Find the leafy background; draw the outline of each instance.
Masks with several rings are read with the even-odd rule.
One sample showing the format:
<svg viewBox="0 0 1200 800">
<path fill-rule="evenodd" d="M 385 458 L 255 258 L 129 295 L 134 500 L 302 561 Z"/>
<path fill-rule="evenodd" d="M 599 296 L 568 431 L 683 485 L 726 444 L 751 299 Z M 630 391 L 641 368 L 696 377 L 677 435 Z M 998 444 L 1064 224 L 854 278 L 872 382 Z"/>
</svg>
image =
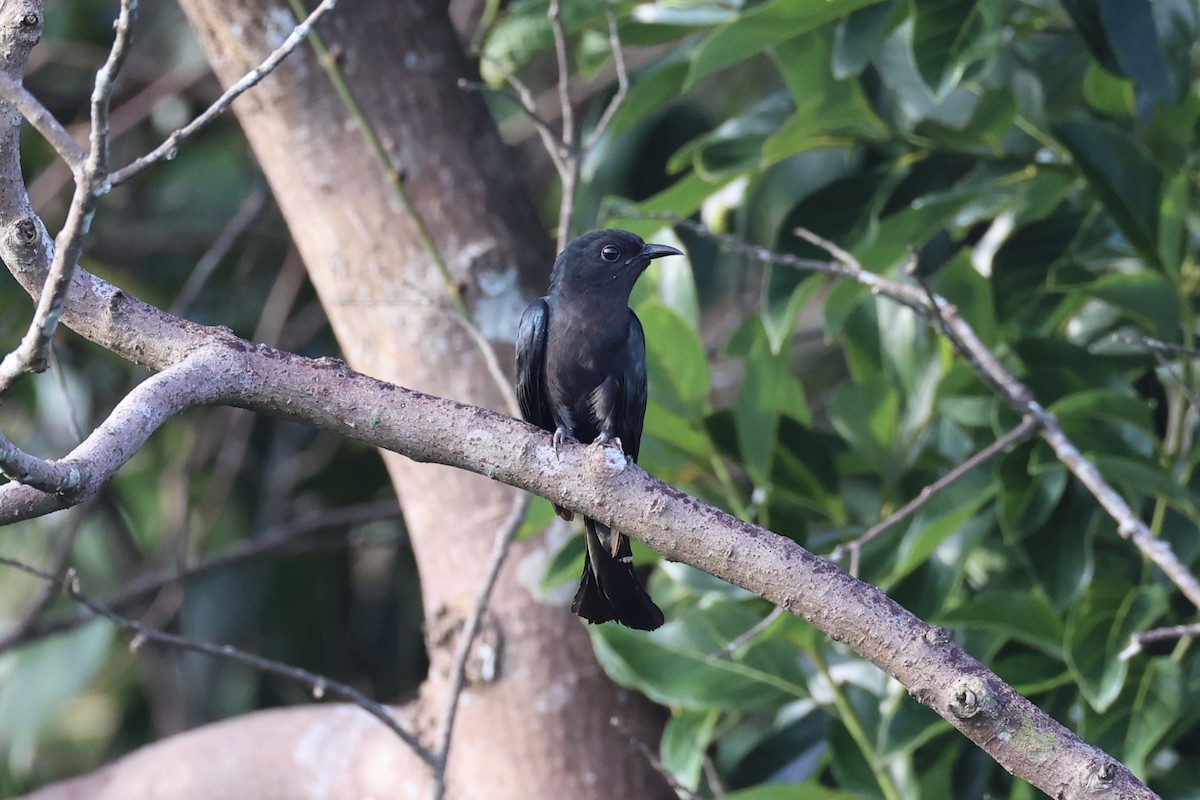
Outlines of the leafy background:
<svg viewBox="0 0 1200 800">
<path fill-rule="evenodd" d="M 946 297 L 1186 564 L 1199 568 L 1195 353 L 1150 349 L 1144 338 L 1195 346 L 1197 51 L 1200 9 L 1195 1 L 767 0 L 760 2 L 614 2 L 631 69 L 631 91 L 598 148 L 585 159 L 576 228 L 617 225 L 686 249 L 690 258 L 655 262 L 632 301 L 646 328 L 651 390 L 641 462 L 652 474 L 825 555 L 897 510 L 929 483 L 1020 422 L 945 342 L 908 310 L 855 285 L 741 258 L 653 214 L 687 216 L 777 252 L 825 258 L 793 233 L 801 225 L 851 251 L 868 269 L 899 279 L 912 256 L 931 287 Z M 105 596 L 146 572 L 205 560 L 240 542 L 290 530 L 289 546 L 162 590 L 131 610 L 189 636 L 237 645 L 335 676 L 390 702 L 409 696 L 424 675 L 419 584 L 379 459 L 369 450 L 290 424 L 214 408 L 173 420 L 95 501 L 80 509 L 4 530 L 0 553 L 44 564 L 68 547 L 85 589 Z M 864 550 L 858 574 L 955 638 L 1034 702 L 1128 765 L 1165 798 L 1200 798 L 1200 659 L 1192 642 L 1165 642 L 1126 662 L 1116 658 L 1136 630 L 1195 621 L 1197 612 L 1117 534 L 1114 524 L 1040 441 L 1027 441 L 979 468 Z M 659 564 L 649 582 L 671 622 L 651 636 L 608 625 L 591 629 L 597 655 L 612 677 L 671 709 L 659 756 L 678 783 L 706 797 L 1036 797 L 1037 792 L 1009 775 L 878 671 L 793 618 L 781 617 L 730 653 L 726 647 L 770 612 L 766 603 L 679 564 Z M 337 350 L 239 130 L 230 119 L 199 136 L 172 162 L 113 193 L 97 218 L 84 266 L 163 307 L 313 356 Z M 239 667 L 146 648 L 135 655 L 109 627 L 93 622 L 0 655 L 0 795 L 87 769 L 158 736 L 250 709 L 307 700 L 302 693 Z M 143 152 L 205 105 L 217 90 L 177 9 L 150 3 L 120 95 L 118 162 Z M 7 433 L 40 454 L 60 455 L 110 408 L 139 372 L 66 332 L 55 346 L 61 369 L 24 382 L 0 410 Z M 111 34 L 112 3 L 76 1 L 51 7 L 28 85 L 66 122 L 85 119 L 90 79 Z M 493 4 L 474 42 L 484 78 L 499 86 L 510 73 L 549 93 L 555 80 L 546 0 Z M 565 4 L 575 70 L 595 88 L 585 111 L 595 120 L 613 87 L 603 5 L 584 0 Z M 34 134 L 24 142 L 31 192 L 51 228 L 63 215 L 67 177 Z M 36 583 L 8 573 L 0 583 L 0 638 L 13 632 L 40 595 Z M 529 124 L 502 99 L 491 98 L 501 128 L 527 159 L 538 159 Z M 14 344 L 28 317 L 28 299 L 11 284 L 0 296 L 0 336 Z M 565 543 L 544 582 L 549 594 L 576 577 L 583 551 L 577 538 Z M 305 522 L 349 506 L 371 520 L 304 533 Z M 529 175 L 552 223 L 556 189 L 544 168 Z M 74 615 L 66 600 L 50 598 L 43 621 Z M 534 532 L 553 516 L 536 502 L 526 528 Z"/>
</svg>

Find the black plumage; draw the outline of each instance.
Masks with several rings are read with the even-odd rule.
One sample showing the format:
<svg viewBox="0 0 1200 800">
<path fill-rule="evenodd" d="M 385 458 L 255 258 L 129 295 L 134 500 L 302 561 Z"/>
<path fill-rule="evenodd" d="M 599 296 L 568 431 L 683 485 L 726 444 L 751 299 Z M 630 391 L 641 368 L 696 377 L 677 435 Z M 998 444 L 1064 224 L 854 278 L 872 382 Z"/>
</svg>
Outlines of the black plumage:
<svg viewBox="0 0 1200 800">
<path fill-rule="evenodd" d="M 646 243 L 633 233 L 617 229 L 588 233 L 570 242 L 554 264 L 549 293 L 530 304 L 522 315 L 516 344 L 517 392 L 524 419 L 552 433 L 555 446 L 570 440 L 604 445 L 617 439 L 627 457 L 637 461 L 647 400 L 645 340 L 641 323 L 627 304 L 634 284 L 653 258 L 683 254 L 673 247 Z M 628 538 L 595 520 L 585 517 L 586 564 L 571 610 L 593 624 L 613 620 L 632 628 L 652 630 L 663 624 L 663 614 L 647 594 L 634 572 Z M 555 506 L 560 517 L 572 519 L 571 511 Z"/>
</svg>

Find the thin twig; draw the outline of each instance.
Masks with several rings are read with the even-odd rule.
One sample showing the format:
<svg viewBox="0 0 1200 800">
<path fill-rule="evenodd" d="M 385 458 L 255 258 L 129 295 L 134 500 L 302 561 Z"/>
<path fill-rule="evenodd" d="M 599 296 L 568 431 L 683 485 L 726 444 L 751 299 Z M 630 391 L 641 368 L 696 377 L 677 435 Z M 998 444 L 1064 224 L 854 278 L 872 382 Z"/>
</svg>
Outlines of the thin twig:
<svg viewBox="0 0 1200 800">
<path fill-rule="evenodd" d="M 561 176 L 566 169 L 557 136 L 551 126 L 538 113 L 532 96 L 527 87 L 514 76 L 506 75 L 506 79 L 514 88 L 510 90 L 494 87 L 482 82 L 459 78 L 458 85 L 461 89 L 494 95 L 504 99 L 513 104 L 530 120 L 542 141 L 544 148 L 552 160 L 556 170 Z"/>
<path fill-rule="evenodd" d="M 265 204 L 268 192 L 264 186 L 260 184 L 248 195 L 208 249 L 196 263 L 191 273 L 170 308 L 169 313 L 176 315 L 183 315 L 199 293 L 212 273 L 229 252 L 237 241 L 255 219 Z"/>
<path fill-rule="evenodd" d="M 1184 625 L 1168 626 L 1133 634 L 1130 643 L 1118 656 L 1119 661 L 1128 661 L 1142 652 L 1144 645 L 1152 642 L 1185 638 L 1200 638 L 1200 622 Z"/>
<path fill-rule="evenodd" d="M 252 537 L 237 542 L 218 554 L 181 569 L 170 568 L 153 570 L 126 581 L 118 591 L 102 602 L 117 613 L 124 610 L 171 584 L 179 584 L 252 559 L 270 556 L 300 553 L 338 545 L 320 534 L 327 530 L 348 528 L 400 517 L 400 508 L 394 500 L 372 502 L 314 513 L 265 530 Z M 25 631 L 15 630 L 0 640 L 0 653 L 74 629 L 88 621 L 92 617 L 84 612 L 52 621 L 29 626 Z M 361 543 L 346 537 L 340 544 L 352 545 Z"/>
<path fill-rule="evenodd" d="M 619 717 L 610 717 L 610 722 L 619 732 L 627 737 L 628 743 L 638 751 L 658 774 L 668 783 L 678 796 L 687 800 L 700 800 L 699 796 L 687 787 L 681 784 L 657 756 L 650 747 L 633 734 Z"/>
<path fill-rule="evenodd" d="M 49 573 L 57 575 L 66 573 L 76 539 L 88 515 L 86 507 L 82 507 L 73 513 L 53 556 Z M 43 584 L 41 591 L 33 602 L 16 623 L 5 639 L 15 639 L 27 636 L 34 628 L 38 618 L 50 605 L 58 594 L 52 584 Z"/>
<path fill-rule="evenodd" d="M 79 413 L 67 383 L 65 371 L 55 348 L 52 344 L 48 352 L 51 369 L 54 375 L 67 409 L 67 422 L 76 443 L 82 441 L 86 436 L 79 418 Z"/>
<path fill-rule="evenodd" d="M 609 42 L 614 61 L 617 80 L 617 90 L 594 127 L 585 140 L 583 146 L 584 151 L 590 150 L 600 141 L 628 94 L 629 82 L 623 49 L 619 36 L 618 24 L 611 0 L 604 0 L 603 5 L 608 27 Z"/>
<path fill-rule="evenodd" d="M 118 613 L 82 592 L 77 573 L 69 569 L 65 578 L 60 578 L 52 573 L 11 558 L 0 557 L 0 564 L 10 567 L 39 578 L 61 589 L 69 598 L 116 625 L 135 634 L 130 646 L 135 651 L 145 640 L 239 663 L 265 673 L 288 679 L 308 686 L 315 698 L 320 699 L 326 695 L 332 695 L 351 702 L 378 719 L 430 766 L 436 766 L 436 759 L 414 736 L 399 724 L 388 709 L 352 687 L 318 674 L 259 656 L 228 645 L 215 645 L 152 629 Z"/>
<path fill-rule="evenodd" d="M 472 320 L 456 314 L 454 318 L 462 327 L 478 348 L 490 376 L 496 385 L 508 409 L 510 415 L 518 418 L 522 416 L 518 400 L 512 383 L 505 369 L 501 364 L 492 344 Z"/>
<path fill-rule="evenodd" d="M 1125 335 L 1113 336 L 1114 341 L 1124 344 L 1143 347 L 1154 351 L 1179 353 L 1195 357 L 1200 357 L 1200 349 L 1145 336 L 1136 337 Z"/>
<path fill-rule="evenodd" d="M 730 657 L 735 652 L 768 628 L 785 612 L 781 607 L 776 606 L 770 612 L 748 629 L 718 650 L 710 654 L 706 659 L 708 663 L 712 663 L 722 658 Z"/>
<path fill-rule="evenodd" d="M 113 172 L 109 177 L 109 184 L 115 186 L 125 182 L 156 163 L 173 158 L 183 142 L 208 125 L 227 110 L 235 99 L 260 82 L 303 42 L 318 21 L 336 6 L 337 0 L 323 0 L 261 64 L 231 86 L 206 110 L 187 125 L 173 132 L 154 150 L 122 168 Z"/>
<path fill-rule="evenodd" d="M 54 149 L 73 174 L 78 176 L 87 156 L 84 151 L 58 119 L 18 81 L 6 74 L 0 73 L 0 97 L 9 102 Z"/>
<path fill-rule="evenodd" d="M 561 118 L 561 143 L 566 169 L 561 172 L 561 193 L 556 244 L 556 252 L 562 252 L 570 238 L 576 188 L 580 171 L 580 155 L 576 142 L 573 105 L 570 98 L 569 83 L 570 74 L 565 31 L 561 11 L 561 0 L 550 0 L 548 13 L 553 35 L 558 74 L 557 84 Z"/>
<path fill-rule="evenodd" d="M 522 522 L 529 502 L 529 494 L 521 492 L 515 501 L 513 507 L 498 531 L 483 585 L 478 595 L 470 617 L 466 620 L 457 645 L 451 679 L 449 698 L 438 732 L 434 751 L 438 760 L 430 795 L 433 800 L 443 800 L 446 788 L 446 769 L 449 757 L 451 741 L 459 703 L 466 681 L 466 668 L 473 643 L 479 631 L 501 569 Z"/>
<path fill-rule="evenodd" d="M 848 571 L 857 577 L 858 558 L 863 548 L 873 540 L 898 524 L 910 518 L 940 492 L 957 482 L 973 470 L 1016 443 L 1022 441 L 1034 432 L 1038 426 L 1038 421 L 1032 417 L 1025 417 L 1019 425 L 977 452 L 960 464 L 921 490 L 919 494 L 887 518 L 879 522 L 854 540 L 838 545 L 829 555 L 830 561 L 839 562 L 849 553 L 851 559 Z"/>
<path fill-rule="evenodd" d="M 117 77 L 128 55 L 133 31 L 133 24 L 136 20 L 138 0 L 122 0 L 116 25 L 114 41 L 107 60 L 96 73 L 91 99 L 90 151 L 88 155 L 88 170 L 95 178 L 103 180 L 108 171 L 109 141 L 109 115 L 111 99 Z"/>
</svg>

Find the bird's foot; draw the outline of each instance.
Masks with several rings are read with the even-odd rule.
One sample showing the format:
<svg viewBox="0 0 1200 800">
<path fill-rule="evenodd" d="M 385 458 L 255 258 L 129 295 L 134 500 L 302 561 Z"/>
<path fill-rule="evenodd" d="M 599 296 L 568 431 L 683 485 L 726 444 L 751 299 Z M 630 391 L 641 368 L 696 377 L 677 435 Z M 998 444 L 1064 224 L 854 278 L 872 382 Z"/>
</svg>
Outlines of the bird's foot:
<svg viewBox="0 0 1200 800">
<path fill-rule="evenodd" d="M 623 446 L 619 437 L 602 431 L 592 442 L 592 446 L 597 446 L 601 447 L 610 446 L 614 446 L 623 452 Z"/>
<path fill-rule="evenodd" d="M 556 457 L 561 460 L 561 456 L 559 450 L 561 445 L 566 442 L 576 442 L 577 440 L 571 431 L 564 427 L 556 427 L 553 436 L 553 447 Z"/>
</svg>

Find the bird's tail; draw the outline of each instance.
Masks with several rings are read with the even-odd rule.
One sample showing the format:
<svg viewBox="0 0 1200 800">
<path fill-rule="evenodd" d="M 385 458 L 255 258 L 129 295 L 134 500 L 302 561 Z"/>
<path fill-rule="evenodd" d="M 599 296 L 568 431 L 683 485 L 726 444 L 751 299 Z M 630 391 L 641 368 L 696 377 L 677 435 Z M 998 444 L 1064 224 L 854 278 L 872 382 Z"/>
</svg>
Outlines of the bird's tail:
<svg viewBox="0 0 1200 800">
<path fill-rule="evenodd" d="M 614 620 L 627 627 L 644 630 L 654 630 L 663 624 L 665 617 L 642 586 L 633 569 L 630 545 L 627 537 L 590 518 L 584 517 L 586 550 L 584 570 L 571 610 L 576 614 L 592 623 L 600 623 Z"/>
</svg>

